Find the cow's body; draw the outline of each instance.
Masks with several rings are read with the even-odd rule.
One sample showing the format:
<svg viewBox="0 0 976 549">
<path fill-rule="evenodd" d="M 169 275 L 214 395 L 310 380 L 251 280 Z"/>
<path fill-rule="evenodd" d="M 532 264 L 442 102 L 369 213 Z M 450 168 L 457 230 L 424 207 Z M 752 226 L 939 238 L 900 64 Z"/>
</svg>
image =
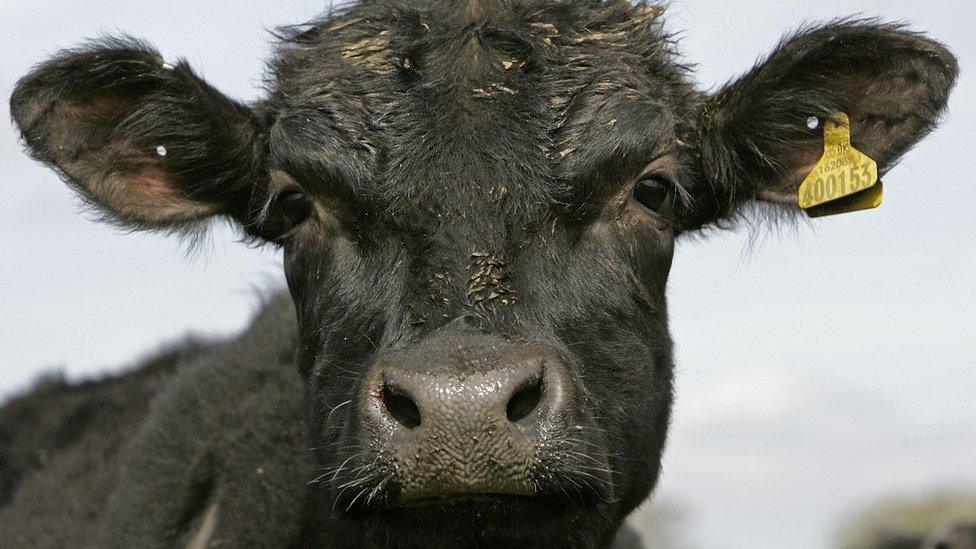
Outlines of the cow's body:
<svg viewBox="0 0 976 549">
<path fill-rule="evenodd" d="M 134 436 L 105 474 L 115 484 L 97 529 L 128 546 L 150 539 L 194 544 L 231 535 L 246 544 L 257 513 L 275 501 L 273 523 L 287 529 L 290 517 L 303 516 L 310 527 L 273 534 L 278 538 L 319 535 L 329 547 L 609 546 L 628 514 L 647 498 L 657 482 L 671 409 L 673 366 L 665 291 L 676 238 L 708 226 L 725 226 L 759 202 L 786 214 L 799 212 L 798 186 L 824 152 L 824 128 L 846 125 L 854 143 L 884 173 L 938 122 L 956 77 L 957 62 L 941 44 L 901 27 L 872 21 L 841 21 L 800 31 L 745 75 L 713 93 L 697 90 L 655 4 L 620 0 L 367 0 L 311 24 L 285 31 L 270 68 L 267 97 L 249 106 L 235 102 L 207 84 L 183 62 L 172 64 L 143 42 L 110 38 L 54 57 L 17 83 L 10 108 L 31 154 L 50 165 L 108 218 L 130 228 L 185 232 L 216 216 L 234 221 L 249 238 L 280 247 L 298 326 L 292 340 L 279 334 L 296 327 L 290 319 L 205 351 L 198 367 L 177 374 L 142 420 L 136 408 L 122 418 Z M 292 460 L 303 445 L 308 451 L 292 465 L 263 466 L 264 459 Z M 7 512 L 29 514 L 30 503 L 17 500 Z M 267 387 L 272 396 L 241 400 Z M 292 361 L 299 376 L 279 369 Z"/>
</svg>

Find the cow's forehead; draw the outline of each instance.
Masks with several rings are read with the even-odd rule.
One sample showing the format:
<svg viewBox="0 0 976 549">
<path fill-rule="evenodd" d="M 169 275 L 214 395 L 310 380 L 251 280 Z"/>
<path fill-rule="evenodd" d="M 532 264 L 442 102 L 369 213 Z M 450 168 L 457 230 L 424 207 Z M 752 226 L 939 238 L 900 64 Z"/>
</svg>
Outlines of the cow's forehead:
<svg viewBox="0 0 976 549">
<path fill-rule="evenodd" d="M 491 2 L 367 3 L 287 34 L 273 67 L 273 95 L 266 105 L 274 120 L 271 145 L 280 168 L 304 179 L 344 185 L 355 193 L 387 205 L 417 206 L 445 215 L 458 208 L 475 215 L 480 205 L 497 210 L 500 203 L 518 210 L 565 201 L 610 163 L 621 158 L 636 163 L 673 144 L 675 114 L 683 111 L 692 97 L 685 70 L 676 62 L 672 44 L 661 25 L 661 7 L 621 2 L 505 5 Z"/>
</svg>

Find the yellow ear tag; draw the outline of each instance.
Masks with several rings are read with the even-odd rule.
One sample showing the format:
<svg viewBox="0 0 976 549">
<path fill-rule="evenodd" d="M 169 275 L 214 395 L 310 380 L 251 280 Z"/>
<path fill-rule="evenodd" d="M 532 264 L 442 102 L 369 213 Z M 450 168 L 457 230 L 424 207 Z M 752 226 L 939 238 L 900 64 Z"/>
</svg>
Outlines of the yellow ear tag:
<svg viewBox="0 0 976 549">
<path fill-rule="evenodd" d="M 849 116 L 844 113 L 838 113 L 824 121 L 824 154 L 800 185 L 798 191 L 799 204 L 811 218 L 875 208 L 881 204 L 883 196 L 883 184 L 879 181 L 876 162 L 856 149 L 851 145 Z"/>
</svg>

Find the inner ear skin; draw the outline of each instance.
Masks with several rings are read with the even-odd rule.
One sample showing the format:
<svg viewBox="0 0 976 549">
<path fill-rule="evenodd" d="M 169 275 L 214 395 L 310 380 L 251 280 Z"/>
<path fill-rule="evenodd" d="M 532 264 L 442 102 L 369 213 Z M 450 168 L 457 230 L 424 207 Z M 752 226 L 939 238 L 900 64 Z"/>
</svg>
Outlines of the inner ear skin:
<svg viewBox="0 0 976 549">
<path fill-rule="evenodd" d="M 44 127 L 33 126 L 56 148 L 49 154 L 76 188 L 80 188 L 96 204 L 110 205 L 115 215 L 127 219 L 139 219 L 148 224 L 158 224 L 168 221 L 184 222 L 209 216 L 219 211 L 216 204 L 192 201 L 178 189 L 186 184 L 174 182 L 174 174 L 167 170 L 165 158 L 156 150 L 159 145 L 138 145 L 117 129 L 133 112 L 139 110 L 139 98 L 152 92 L 153 85 L 146 83 L 129 86 L 121 86 L 98 93 L 88 93 L 73 99 L 53 102 Z"/>
<path fill-rule="evenodd" d="M 266 138 L 259 119 L 248 107 L 232 101 L 200 79 L 183 61 L 169 66 L 152 47 L 133 39 L 109 39 L 95 41 L 83 49 L 65 51 L 41 65 L 18 82 L 11 97 L 11 112 L 32 155 L 57 169 L 69 183 L 111 220 L 128 227 L 176 230 L 217 213 L 234 217 L 247 228 L 253 215 L 252 200 L 260 191 Z"/>
<path fill-rule="evenodd" d="M 877 161 L 881 176 L 912 146 L 934 128 L 944 110 L 958 72 L 958 64 L 950 52 L 939 43 L 901 27 L 869 20 L 839 22 L 802 30 L 786 39 L 765 61 L 712 96 L 700 95 L 692 119 L 696 121 L 682 137 L 694 165 L 697 204 L 691 204 L 684 213 L 688 229 L 731 217 L 738 206 L 753 198 L 786 205 L 797 211 L 796 188 L 822 154 L 823 138 L 822 128 L 810 130 L 805 123 L 812 115 L 823 121 L 839 111 L 850 115 L 853 146 Z"/>
<path fill-rule="evenodd" d="M 877 160 L 883 173 L 893 161 L 933 128 L 944 108 L 958 69 L 955 59 L 942 45 L 919 34 L 908 32 L 897 26 L 885 25 L 871 27 L 840 25 L 821 31 L 827 41 L 820 46 L 822 62 L 811 54 L 809 70 L 820 72 L 831 86 L 823 90 L 825 103 L 835 105 L 850 116 L 852 128 L 852 144 Z M 800 66 L 793 71 L 801 77 Z M 823 117 L 825 113 L 813 113 Z"/>
</svg>

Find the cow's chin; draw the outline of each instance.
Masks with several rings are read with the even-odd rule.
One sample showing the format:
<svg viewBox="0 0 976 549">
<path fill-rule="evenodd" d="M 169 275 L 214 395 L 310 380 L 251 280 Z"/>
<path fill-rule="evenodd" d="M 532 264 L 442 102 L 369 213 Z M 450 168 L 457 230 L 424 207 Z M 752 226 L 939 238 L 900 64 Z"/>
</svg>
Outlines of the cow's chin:
<svg viewBox="0 0 976 549">
<path fill-rule="evenodd" d="M 364 546 L 409 548 L 418 547 L 601 547 L 616 528 L 616 524 L 607 524 L 605 519 L 609 514 L 602 504 L 554 500 L 550 498 L 501 494 L 472 494 L 439 498 L 428 498 L 395 503 L 384 507 L 347 514 L 342 521 L 346 527 L 359 532 L 351 537 L 361 539 Z"/>
</svg>

